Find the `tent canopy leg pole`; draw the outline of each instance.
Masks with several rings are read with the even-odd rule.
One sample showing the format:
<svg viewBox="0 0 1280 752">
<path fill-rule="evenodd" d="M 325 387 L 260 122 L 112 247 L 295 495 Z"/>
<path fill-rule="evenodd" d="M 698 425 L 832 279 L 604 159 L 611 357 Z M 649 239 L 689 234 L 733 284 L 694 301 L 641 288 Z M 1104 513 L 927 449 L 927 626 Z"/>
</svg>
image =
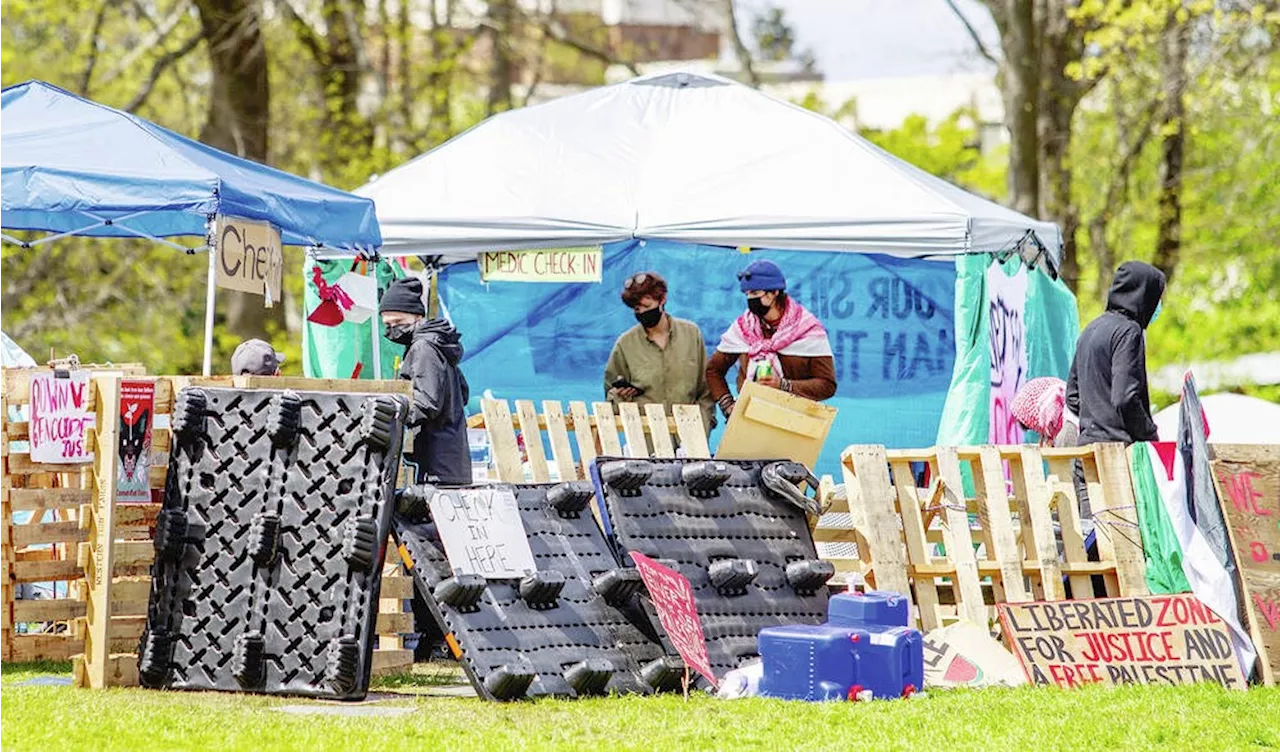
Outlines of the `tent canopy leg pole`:
<svg viewBox="0 0 1280 752">
<path fill-rule="evenodd" d="M 206 298 L 203 367 L 202 374 L 207 377 L 212 375 L 213 330 L 214 326 L 214 312 L 216 293 L 216 276 L 215 259 L 216 253 L 211 247 L 208 253 L 208 272 Z"/>
</svg>

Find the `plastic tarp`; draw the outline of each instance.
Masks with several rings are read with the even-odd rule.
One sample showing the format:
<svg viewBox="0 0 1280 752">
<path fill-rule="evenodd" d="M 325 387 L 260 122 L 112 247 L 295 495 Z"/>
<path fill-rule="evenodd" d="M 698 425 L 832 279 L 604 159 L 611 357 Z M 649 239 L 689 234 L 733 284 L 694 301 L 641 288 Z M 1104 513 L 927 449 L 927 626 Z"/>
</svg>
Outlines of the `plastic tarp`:
<svg viewBox="0 0 1280 752">
<path fill-rule="evenodd" d="M 36 361 L 5 333 L 0 332 L 0 354 L 3 358 L 2 365 L 9 368 L 33 368 L 37 366 Z"/>
<path fill-rule="evenodd" d="M 31 81 L 2 90 L 2 195 L 3 225 L 6 229 L 64 232 L 104 237 L 150 237 L 205 236 L 208 217 L 219 213 L 269 222 L 280 229 L 283 244 L 323 247 L 333 251 L 372 250 L 382 243 L 372 201 L 225 153 L 187 138 L 134 115 L 86 100 L 43 82 Z M 113 224 L 82 231 L 99 219 L 113 219 Z"/>
<path fill-rule="evenodd" d="M 637 322 L 618 297 L 624 280 L 636 272 L 655 269 L 669 281 L 668 312 L 699 324 L 709 350 L 714 350 L 724 329 L 746 308 L 734 274 L 751 260 L 766 258 L 776 261 L 788 276 L 789 292 L 825 324 L 835 354 L 838 394 L 827 403 L 840 409 L 819 465 L 821 472 L 838 473 L 838 454 L 851 443 L 879 443 L 901 448 L 932 445 L 951 377 L 955 355 L 953 309 L 956 269 L 950 260 L 932 261 L 868 254 L 756 251 L 746 255 L 730 249 L 665 241 L 629 241 L 605 246 L 603 284 L 482 283 L 475 263 L 451 265 L 441 272 L 441 296 L 462 336 L 466 353 L 462 367 L 474 390 L 470 411 L 477 411 L 483 389 L 502 399 L 601 401 L 604 397 L 603 368 L 616 338 Z"/>
<path fill-rule="evenodd" d="M 395 379 L 398 365 L 405 351 L 404 346 L 392 342 L 385 337 L 379 317 L 376 313 L 362 323 L 344 322 L 335 326 L 326 326 L 303 319 L 303 368 L 305 377 L 349 379 L 360 363 L 359 379 L 375 379 L 372 338 L 376 326 L 379 338 L 379 356 L 382 379 Z M 319 264 L 326 284 L 332 284 L 352 269 L 352 262 L 343 258 L 329 261 L 308 261 L 303 265 L 304 283 L 304 310 L 308 313 L 313 312 L 320 303 L 318 291 L 312 280 L 312 266 Z M 373 270 L 377 284 L 379 298 L 392 281 L 406 275 L 400 265 L 392 260 L 380 259 Z"/>
<path fill-rule="evenodd" d="M 825 117 L 724 78 L 690 73 L 667 73 L 637 79 L 497 115 L 430 152 L 371 181 L 356 192 L 375 199 L 387 254 L 439 254 L 447 261 L 471 259 L 485 251 L 594 245 L 639 238 L 735 247 L 868 252 L 905 257 L 1010 251 L 1030 234 L 1056 260 L 1062 241 L 1056 225 L 1034 220 L 962 190 L 891 155 Z"/>
<path fill-rule="evenodd" d="M 957 338 L 954 374 L 936 440 L 937 445 L 971 445 L 987 443 L 989 434 L 989 405 L 991 397 L 991 339 L 985 275 L 990 264 L 1002 262 L 1005 272 L 1012 272 L 1023 262 L 1015 256 L 1003 262 L 988 256 L 965 256 L 955 259 L 957 273 L 954 298 Z M 1023 336 L 1027 357 L 1027 380 L 1043 376 L 1054 376 L 1066 381 L 1079 332 L 1079 319 L 1074 296 L 1062 281 L 1052 279 L 1041 269 L 1029 270 Z"/>
</svg>

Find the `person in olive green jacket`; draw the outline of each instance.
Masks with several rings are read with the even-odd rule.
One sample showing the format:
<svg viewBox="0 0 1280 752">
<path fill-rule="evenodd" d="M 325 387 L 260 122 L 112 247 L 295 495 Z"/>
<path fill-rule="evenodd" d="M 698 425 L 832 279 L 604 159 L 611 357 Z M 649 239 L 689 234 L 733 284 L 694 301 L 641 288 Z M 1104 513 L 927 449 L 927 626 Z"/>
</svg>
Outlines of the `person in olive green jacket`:
<svg viewBox="0 0 1280 752">
<path fill-rule="evenodd" d="M 705 376 L 707 353 L 701 330 L 692 322 L 666 314 L 667 283 L 660 275 L 648 270 L 626 279 L 621 295 L 622 302 L 633 311 L 638 323 L 617 339 L 605 368 L 604 381 L 607 399 L 614 404 L 633 402 L 641 406 L 653 403 L 669 406 L 675 404 L 696 404 L 701 408 L 704 429 L 709 433 L 715 424 L 714 404 Z"/>
</svg>

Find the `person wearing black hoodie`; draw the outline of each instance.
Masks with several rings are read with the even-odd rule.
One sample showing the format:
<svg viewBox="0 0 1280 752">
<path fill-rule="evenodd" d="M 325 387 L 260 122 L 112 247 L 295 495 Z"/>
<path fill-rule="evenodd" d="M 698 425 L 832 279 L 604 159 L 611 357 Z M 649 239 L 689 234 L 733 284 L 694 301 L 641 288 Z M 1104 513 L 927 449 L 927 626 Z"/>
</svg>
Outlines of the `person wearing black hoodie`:
<svg viewBox="0 0 1280 752">
<path fill-rule="evenodd" d="M 1144 331 L 1156 317 L 1166 285 L 1165 275 L 1153 266 L 1139 261 L 1127 261 L 1116 270 L 1109 293 L 1106 312 L 1091 322 L 1080 334 L 1066 389 L 1065 404 L 1079 419 L 1079 445 L 1106 442 L 1130 443 L 1157 440 L 1157 430 L 1150 413 Z M 1084 518 L 1088 519 L 1091 512 L 1081 467 L 1077 462 L 1076 488 Z"/>
<path fill-rule="evenodd" d="M 464 408 L 469 398 L 469 387 L 458 366 L 464 351 L 460 342 L 461 336 L 450 323 L 442 319 L 426 319 L 422 296 L 423 287 L 420 279 L 409 277 L 394 281 L 383 295 L 379 308 L 388 339 L 407 348 L 399 372 L 399 378 L 413 382 L 413 403 L 407 426 L 416 430 L 411 449 L 405 456 L 406 461 L 415 467 L 415 482 L 451 485 L 468 485 L 472 483 L 471 464 Z"/>
<path fill-rule="evenodd" d="M 413 402 L 407 426 L 415 430 L 414 439 L 404 459 L 414 470 L 413 484 L 469 485 L 472 481 L 471 466 L 464 407 L 469 398 L 469 387 L 458 366 L 463 354 L 460 335 L 450 323 L 441 319 L 426 320 L 421 279 L 410 277 L 395 280 L 383 294 L 379 308 L 388 340 L 407 347 L 398 376 L 413 383 Z M 415 593 L 412 603 L 416 633 L 415 661 L 429 660 L 446 638 L 420 595 Z"/>
</svg>

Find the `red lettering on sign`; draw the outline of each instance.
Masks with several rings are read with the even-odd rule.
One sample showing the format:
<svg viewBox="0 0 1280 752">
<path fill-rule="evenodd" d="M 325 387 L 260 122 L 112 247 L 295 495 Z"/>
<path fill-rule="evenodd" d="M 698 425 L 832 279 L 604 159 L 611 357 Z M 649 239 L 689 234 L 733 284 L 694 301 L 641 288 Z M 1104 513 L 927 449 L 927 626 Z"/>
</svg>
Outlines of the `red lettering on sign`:
<svg viewBox="0 0 1280 752">
<path fill-rule="evenodd" d="M 1258 504 L 1263 494 L 1254 487 L 1254 479 L 1261 479 L 1260 474 L 1250 471 L 1243 471 L 1235 474 L 1223 474 L 1222 481 L 1234 506 L 1238 511 L 1263 516 L 1270 516 L 1272 512 Z"/>
<path fill-rule="evenodd" d="M 1260 595 L 1254 592 L 1253 596 L 1255 604 L 1265 619 L 1272 630 L 1280 630 L 1280 605 L 1275 602 L 1265 599 Z"/>
</svg>

